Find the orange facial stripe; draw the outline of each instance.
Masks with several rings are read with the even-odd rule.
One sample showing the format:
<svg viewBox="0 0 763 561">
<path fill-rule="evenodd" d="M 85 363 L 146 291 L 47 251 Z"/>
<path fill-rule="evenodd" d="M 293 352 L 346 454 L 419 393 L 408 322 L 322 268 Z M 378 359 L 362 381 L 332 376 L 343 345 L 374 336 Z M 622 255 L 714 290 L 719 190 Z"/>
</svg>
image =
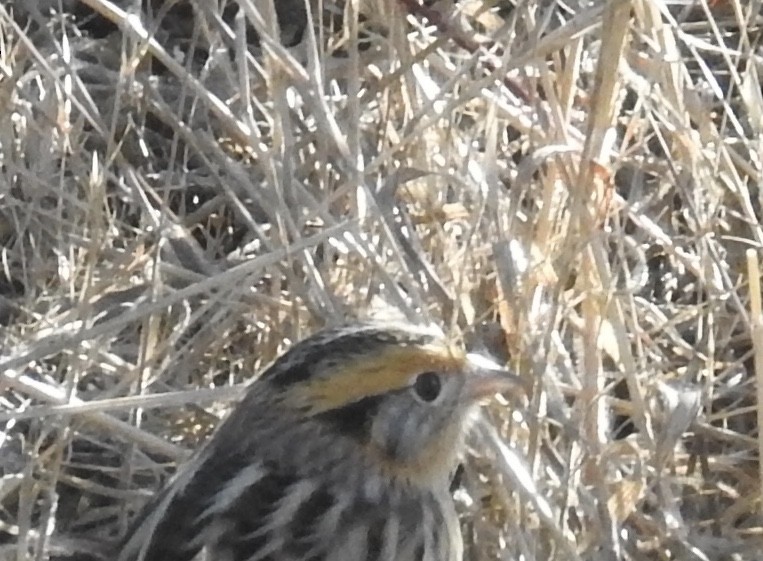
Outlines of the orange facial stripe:
<svg viewBox="0 0 763 561">
<path fill-rule="evenodd" d="M 434 345 L 391 347 L 378 354 L 369 356 L 359 355 L 357 359 L 339 367 L 331 374 L 305 383 L 303 387 L 295 390 L 297 404 L 310 405 L 311 412 L 316 414 L 349 404 L 368 396 L 377 395 L 407 386 L 415 374 L 431 370 L 445 374 L 463 372 L 466 362 L 465 352 L 457 347 Z"/>
</svg>

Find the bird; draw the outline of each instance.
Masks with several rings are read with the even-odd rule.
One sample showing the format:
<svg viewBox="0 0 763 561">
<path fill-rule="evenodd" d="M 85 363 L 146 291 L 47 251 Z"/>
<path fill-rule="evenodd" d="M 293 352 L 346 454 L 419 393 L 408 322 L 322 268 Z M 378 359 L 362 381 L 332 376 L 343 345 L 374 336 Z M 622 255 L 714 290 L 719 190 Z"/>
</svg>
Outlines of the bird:
<svg viewBox="0 0 763 561">
<path fill-rule="evenodd" d="M 386 321 L 363 321 L 326 328 L 293 345 L 247 386 L 241 400 L 191 459 L 181 467 L 138 516 L 110 559 L 121 561 L 462 561 L 463 542 L 449 483 L 463 453 L 465 436 L 481 403 L 516 386 L 517 377 L 487 357 L 470 353 L 436 326 Z"/>
</svg>

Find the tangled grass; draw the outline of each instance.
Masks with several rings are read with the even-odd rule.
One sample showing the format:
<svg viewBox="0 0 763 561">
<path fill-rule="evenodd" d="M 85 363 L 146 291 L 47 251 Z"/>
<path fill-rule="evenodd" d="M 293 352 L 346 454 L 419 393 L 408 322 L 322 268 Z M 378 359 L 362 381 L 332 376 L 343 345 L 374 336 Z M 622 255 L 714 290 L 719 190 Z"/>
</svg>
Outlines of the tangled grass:
<svg viewBox="0 0 763 561">
<path fill-rule="evenodd" d="M 382 313 L 437 322 L 468 344 L 499 356 L 525 379 L 525 393 L 495 402 L 475 432 L 457 500 L 463 516 L 468 560 L 758 560 L 763 558 L 756 368 L 763 369 L 759 277 L 763 103 L 760 85 L 761 2 L 732 0 L 612 0 L 608 2 L 480 0 L 310 0 L 167 1 L 21 0 L 0 5 L 0 559 L 19 560 L 65 556 L 123 532 L 129 515 L 210 432 L 249 378 L 293 341 L 325 324 Z"/>
</svg>

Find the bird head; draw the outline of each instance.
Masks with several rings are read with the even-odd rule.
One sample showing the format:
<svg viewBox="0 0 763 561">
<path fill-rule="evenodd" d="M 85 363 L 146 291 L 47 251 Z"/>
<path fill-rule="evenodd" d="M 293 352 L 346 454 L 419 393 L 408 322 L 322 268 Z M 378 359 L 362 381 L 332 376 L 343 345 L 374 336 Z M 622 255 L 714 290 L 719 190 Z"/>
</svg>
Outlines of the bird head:
<svg viewBox="0 0 763 561">
<path fill-rule="evenodd" d="M 335 453 L 373 467 L 389 478 L 414 484 L 441 482 L 446 480 L 454 467 L 467 428 L 478 403 L 496 393 L 514 388 L 517 379 L 487 358 L 467 353 L 436 328 L 394 323 L 364 323 L 325 330 L 298 343 L 272 364 L 252 385 L 242 406 L 245 416 L 263 412 L 263 404 L 268 404 L 268 417 L 274 429 L 272 439 L 283 438 L 292 425 L 300 432 L 292 436 L 311 443 L 312 464 L 316 454 L 329 460 Z M 258 453 L 263 451 L 261 442 Z"/>
</svg>

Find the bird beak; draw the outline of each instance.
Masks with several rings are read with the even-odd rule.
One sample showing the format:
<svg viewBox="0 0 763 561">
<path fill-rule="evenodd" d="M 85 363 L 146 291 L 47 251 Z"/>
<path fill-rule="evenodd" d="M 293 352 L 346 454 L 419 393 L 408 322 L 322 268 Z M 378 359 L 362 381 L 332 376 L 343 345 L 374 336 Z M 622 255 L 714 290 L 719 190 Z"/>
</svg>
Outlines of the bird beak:
<svg viewBox="0 0 763 561">
<path fill-rule="evenodd" d="M 469 368 L 466 385 L 467 397 L 473 401 L 478 402 L 486 400 L 498 393 L 510 392 L 522 387 L 520 378 L 489 358 L 470 352 L 467 357 Z"/>
</svg>

